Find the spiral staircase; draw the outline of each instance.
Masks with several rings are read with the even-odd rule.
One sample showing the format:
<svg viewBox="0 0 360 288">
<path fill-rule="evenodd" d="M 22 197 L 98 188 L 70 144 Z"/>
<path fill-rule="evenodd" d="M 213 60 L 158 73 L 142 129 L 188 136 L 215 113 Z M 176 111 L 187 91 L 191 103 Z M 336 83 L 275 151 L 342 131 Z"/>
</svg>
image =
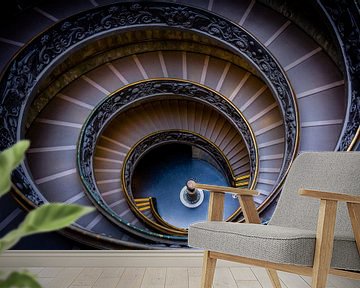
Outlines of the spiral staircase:
<svg viewBox="0 0 360 288">
<path fill-rule="evenodd" d="M 47 202 L 77 203 L 97 207 L 94 212 L 80 219 L 62 233 L 74 241 L 97 248 L 123 248 L 152 249 L 187 248 L 187 229 L 168 222 L 162 211 L 184 208 L 177 196 L 171 208 L 163 205 L 161 193 L 139 193 L 133 183 L 142 159 L 165 145 L 180 143 L 192 147 L 193 155 L 220 172 L 229 186 L 257 189 L 261 193 L 255 200 L 264 222 L 271 216 L 288 170 L 297 154 L 306 151 L 355 150 L 359 145 L 359 81 L 355 76 L 360 67 L 355 55 L 360 31 L 341 23 L 360 16 L 354 12 L 353 18 L 341 15 L 338 1 L 321 1 L 312 4 L 329 24 L 320 27 L 303 13 L 295 14 L 294 7 L 277 5 L 277 1 L 183 0 L 158 2 L 83 1 L 35 1 L 0 30 L 1 60 L 1 151 L 23 137 L 32 141 L 24 163 L 13 175 L 14 192 L 0 199 L 0 233 L 4 234 L 19 223 L 29 209 Z M 236 198 L 230 196 L 226 199 L 225 214 L 227 221 L 242 221 L 241 209 Z M 175 183 L 169 191 L 178 195 L 183 185 Z M 185 210 L 179 217 L 185 218 L 198 208 Z M 350 30 L 353 41 L 348 45 L 343 45 Z M 206 209 L 203 209 L 200 219 L 206 219 Z M 335 39 L 326 38 L 331 30 Z M 185 177 L 198 177 L 192 172 Z"/>
</svg>

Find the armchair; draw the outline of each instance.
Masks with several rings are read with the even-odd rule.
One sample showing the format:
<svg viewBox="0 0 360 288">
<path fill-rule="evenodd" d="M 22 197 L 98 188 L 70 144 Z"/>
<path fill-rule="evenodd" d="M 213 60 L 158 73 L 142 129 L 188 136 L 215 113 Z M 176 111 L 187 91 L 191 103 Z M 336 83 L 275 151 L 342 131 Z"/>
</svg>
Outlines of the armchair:
<svg viewBox="0 0 360 288">
<path fill-rule="evenodd" d="M 217 258 L 266 268 L 274 288 L 282 288 L 276 270 L 312 276 L 312 288 L 325 288 L 328 274 L 342 276 L 360 280 L 360 152 L 313 152 L 302 154 L 296 158 L 290 170 L 286 180 L 276 209 L 268 225 L 261 225 L 253 199 L 257 192 L 249 190 L 198 184 L 189 180 L 188 185 L 192 189 L 197 188 L 210 191 L 209 213 L 207 222 L 192 224 L 189 229 L 189 246 L 205 249 L 203 263 L 202 288 L 212 287 Z M 237 193 L 240 201 L 246 223 L 230 223 L 222 221 L 224 197 L 225 192 Z"/>
</svg>

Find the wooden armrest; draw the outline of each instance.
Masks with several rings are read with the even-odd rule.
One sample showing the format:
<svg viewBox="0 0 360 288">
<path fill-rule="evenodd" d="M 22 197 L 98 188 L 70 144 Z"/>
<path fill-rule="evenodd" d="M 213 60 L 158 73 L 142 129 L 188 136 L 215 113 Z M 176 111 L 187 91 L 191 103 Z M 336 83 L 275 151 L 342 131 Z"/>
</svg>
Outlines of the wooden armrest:
<svg viewBox="0 0 360 288">
<path fill-rule="evenodd" d="M 347 194 L 336 193 L 323 191 L 312 190 L 304 189 L 299 189 L 299 194 L 303 196 L 305 196 L 326 200 L 340 201 L 352 203 L 360 203 L 360 196 L 356 196 Z"/>
<path fill-rule="evenodd" d="M 221 221 L 223 216 L 224 202 L 224 193 L 234 193 L 238 195 L 241 207 L 243 211 L 244 217 L 247 223 L 253 223 L 260 224 L 260 219 L 258 215 L 253 197 L 259 195 L 257 191 L 246 189 L 242 189 L 230 187 L 217 186 L 213 185 L 199 184 L 191 180 L 187 182 L 187 188 L 190 190 L 198 189 L 202 189 L 207 190 L 215 193 L 210 193 L 209 205 L 208 216 L 208 221 Z"/>
<path fill-rule="evenodd" d="M 305 196 L 316 198 L 320 199 L 320 206 L 318 222 L 317 240 L 319 248 L 316 248 L 316 251 L 323 249 L 320 247 L 325 246 L 325 250 L 332 250 L 331 246 L 326 246 L 333 242 L 333 237 L 336 218 L 337 206 L 337 202 L 340 201 L 346 202 L 355 238 L 358 251 L 360 252 L 360 196 L 330 192 L 313 190 L 305 189 L 299 189 L 299 194 Z M 326 245 L 322 242 L 324 241 L 327 243 Z M 325 236 L 326 240 L 322 240 Z M 322 263 L 317 263 L 318 266 Z M 314 259 L 318 258 L 316 255 Z M 316 263 L 315 259 L 313 263 Z"/>
<path fill-rule="evenodd" d="M 248 196 L 258 196 L 259 192 L 253 190 L 247 189 L 243 189 L 231 187 L 220 186 L 203 184 L 196 183 L 195 181 L 191 180 L 187 181 L 187 186 L 189 190 L 198 189 L 202 189 L 207 190 L 211 192 L 218 193 L 231 193 L 239 195 Z"/>
</svg>

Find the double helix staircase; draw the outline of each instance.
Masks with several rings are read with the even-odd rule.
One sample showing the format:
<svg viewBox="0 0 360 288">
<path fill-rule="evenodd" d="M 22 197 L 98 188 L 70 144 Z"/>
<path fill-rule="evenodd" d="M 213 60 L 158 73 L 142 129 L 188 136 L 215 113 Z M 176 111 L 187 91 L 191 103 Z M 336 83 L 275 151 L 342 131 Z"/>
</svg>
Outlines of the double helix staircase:
<svg viewBox="0 0 360 288">
<path fill-rule="evenodd" d="M 126 172 L 138 162 L 127 164 L 142 143 L 154 135 L 162 135 L 164 144 L 176 133 L 177 140 L 196 146 L 196 141 L 202 141 L 217 151 L 230 185 L 236 187 L 250 187 L 261 192 L 254 200 L 265 221 L 272 212 L 288 169 L 296 155 L 304 151 L 330 151 L 340 149 L 345 129 L 350 121 L 358 132 L 358 118 L 350 119 L 349 108 L 356 99 L 350 99 L 348 81 L 338 64 L 341 59 L 320 36 L 315 38 L 312 23 L 295 22 L 295 17 L 286 17 L 265 1 L 246 0 L 242 1 L 216 0 L 187 1 L 183 0 L 123 5 L 120 1 L 83 0 L 79 1 L 38 1 L 0 29 L 0 65 L 3 70 L 2 100 L 4 123 L 0 128 L 8 128 L 10 113 L 6 108 L 9 95 L 14 92 L 8 89 L 12 74 L 23 69 L 14 87 L 22 88 L 27 82 L 36 83 L 30 94 L 20 96 L 27 99 L 19 105 L 18 124 L 14 139 L 28 138 L 32 143 L 26 157 L 25 174 L 39 196 L 39 200 L 33 200 L 19 189 L 14 193 L 16 202 L 9 195 L 0 200 L 1 209 L 0 233 L 6 233 L 27 214 L 19 207 L 18 202 L 28 210 L 42 202 L 77 203 L 97 207 L 94 212 L 83 217 L 63 233 L 78 242 L 99 248 L 128 248 L 155 249 L 187 247 L 187 229 L 172 226 L 161 218 L 154 203 L 157 195 L 139 199 L 131 194 L 131 180 Z M 226 24 L 244 28 L 248 34 L 242 41 L 261 47 L 250 55 L 229 44 L 232 38 L 227 35 Z M 48 57 L 49 35 L 57 29 L 70 31 L 67 39 L 52 46 L 53 51 L 63 51 L 58 58 Z M 119 18 L 119 30 L 111 28 L 106 17 L 100 18 L 101 11 L 124 11 L 124 19 Z M 151 26 L 147 24 L 153 15 L 146 9 L 147 5 L 175 15 L 169 17 L 166 25 L 156 18 Z M 286 79 L 290 98 L 294 97 L 292 106 L 286 106 L 276 83 L 281 82 L 282 74 Z M 192 21 L 202 21 L 214 19 L 217 25 L 205 32 L 193 31 Z M 27 61 L 28 67 L 53 67 L 35 75 L 22 68 L 22 63 Z M 228 221 L 240 221 L 242 209 L 228 210 Z M 348 138 L 348 145 L 344 149 L 355 149 L 358 133 Z M 273 67 L 261 62 L 263 50 L 270 54 Z M 130 98 L 116 109 L 108 103 L 119 101 Z M 134 24 L 137 20 L 130 15 L 138 15 L 146 20 L 141 24 Z M 98 126 L 92 119 L 100 119 L 104 113 L 107 118 Z M 278 71 L 269 76 L 266 70 L 280 67 Z M 82 155 L 86 155 L 89 165 L 84 167 Z M 33 52 L 24 57 L 27 47 L 32 47 Z M 200 92 L 211 96 L 203 98 L 197 96 Z M 43 62 L 39 63 L 35 55 L 40 55 Z M 102 33 L 97 26 L 106 27 Z M 156 88 L 165 85 L 159 93 Z"/>
</svg>

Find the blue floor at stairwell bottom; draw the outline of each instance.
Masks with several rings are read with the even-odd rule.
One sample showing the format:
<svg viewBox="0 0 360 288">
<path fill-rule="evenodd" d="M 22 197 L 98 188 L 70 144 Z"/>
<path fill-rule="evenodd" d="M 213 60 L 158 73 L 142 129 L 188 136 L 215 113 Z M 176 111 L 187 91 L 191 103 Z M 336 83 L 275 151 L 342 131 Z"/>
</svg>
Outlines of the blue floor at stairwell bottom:
<svg viewBox="0 0 360 288">
<path fill-rule="evenodd" d="M 156 148 L 147 153 L 139 162 L 135 168 L 132 180 L 132 189 L 134 198 L 152 197 L 156 199 L 158 213 L 167 222 L 177 227 L 186 228 L 192 223 L 206 220 L 207 216 L 209 196 L 208 192 L 204 191 L 204 201 L 198 208 L 188 208 L 181 203 L 179 195 L 181 190 L 189 179 L 192 179 L 199 183 L 216 185 L 229 186 L 228 178 L 216 167 L 208 161 L 192 157 L 192 146 L 184 144 L 167 144 Z M 224 216 L 228 218 L 239 206 L 238 199 L 227 193 L 225 200 L 225 209 Z"/>
</svg>

